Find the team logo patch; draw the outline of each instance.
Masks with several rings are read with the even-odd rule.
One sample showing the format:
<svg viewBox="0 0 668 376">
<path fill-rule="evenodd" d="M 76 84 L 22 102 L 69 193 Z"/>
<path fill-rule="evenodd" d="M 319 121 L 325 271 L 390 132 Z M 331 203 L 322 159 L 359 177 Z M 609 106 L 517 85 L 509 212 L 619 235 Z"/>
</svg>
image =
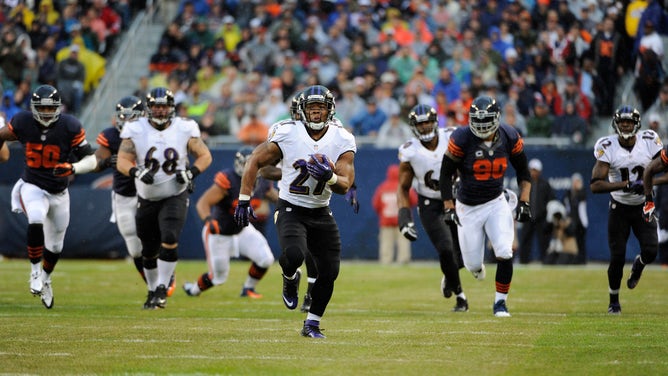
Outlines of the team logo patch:
<svg viewBox="0 0 668 376">
<path fill-rule="evenodd" d="M 597 148 L 596 153 L 597 158 L 599 158 L 604 155 L 604 150 L 602 149 L 598 149 Z"/>
<path fill-rule="evenodd" d="M 476 159 L 480 159 L 483 158 L 483 151 L 481 150 L 477 150 L 474 155 Z"/>
</svg>

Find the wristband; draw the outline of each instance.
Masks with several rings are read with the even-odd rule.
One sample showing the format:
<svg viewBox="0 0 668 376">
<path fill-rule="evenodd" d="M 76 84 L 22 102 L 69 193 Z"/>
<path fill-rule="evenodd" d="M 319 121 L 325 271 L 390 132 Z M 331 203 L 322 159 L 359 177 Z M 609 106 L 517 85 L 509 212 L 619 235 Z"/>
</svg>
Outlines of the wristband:
<svg viewBox="0 0 668 376">
<path fill-rule="evenodd" d="M 653 202 L 653 197 L 650 193 L 650 195 L 646 195 L 645 197 L 645 201 L 648 202 Z"/>
<path fill-rule="evenodd" d="M 332 176 L 327 182 L 328 185 L 333 185 L 337 183 L 338 178 L 337 174 L 332 174 Z"/>
<path fill-rule="evenodd" d="M 137 167 L 133 167 L 131 168 L 130 168 L 129 172 L 129 176 L 134 177 L 136 177 L 138 170 L 138 168 Z"/>
<path fill-rule="evenodd" d="M 198 167 L 194 166 L 190 168 L 190 171 L 192 175 L 192 179 L 193 179 L 198 176 L 201 172 Z"/>
<path fill-rule="evenodd" d="M 250 201 L 251 197 L 248 195 L 243 194 L 239 194 L 238 200 L 241 201 Z"/>
</svg>

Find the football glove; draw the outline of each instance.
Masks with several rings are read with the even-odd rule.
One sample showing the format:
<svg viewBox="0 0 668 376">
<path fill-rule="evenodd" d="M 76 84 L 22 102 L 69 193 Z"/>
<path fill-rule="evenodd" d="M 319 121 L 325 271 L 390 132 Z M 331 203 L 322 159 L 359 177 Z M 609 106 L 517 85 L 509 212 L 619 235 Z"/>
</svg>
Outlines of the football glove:
<svg viewBox="0 0 668 376">
<path fill-rule="evenodd" d="M 457 226 L 461 226 L 461 223 L 459 219 L 455 209 L 445 209 L 444 216 L 444 221 L 447 223 L 453 223 L 457 225 Z"/>
<path fill-rule="evenodd" d="M 643 209 L 643 217 L 646 222 L 654 222 L 656 219 L 656 215 L 655 211 L 656 209 L 653 201 L 650 196 L 650 198 L 646 200 Z"/>
<path fill-rule="evenodd" d="M 220 226 L 218 221 L 210 216 L 207 216 L 204 221 L 205 221 L 205 225 L 208 229 L 210 234 L 220 234 Z"/>
<path fill-rule="evenodd" d="M 344 197 L 347 202 L 351 205 L 355 214 L 359 213 L 359 202 L 357 198 L 356 187 L 354 183 L 346 193 Z"/>
<path fill-rule="evenodd" d="M 400 227 L 400 231 L 403 236 L 407 239 L 411 241 L 416 241 L 418 236 L 413 222 L 410 222 Z"/>
<path fill-rule="evenodd" d="M 520 201 L 515 210 L 515 219 L 519 222 L 527 222 L 532 220 L 532 217 L 529 203 L 525 201 Z"/>
<path fill-rule="evenodd" d="M 250 200 L 239 200 L 236 209 L 235 207 L 234 219 L 237 226 L 241 227 L 245 227 L 249 225 L 250 218 L 256 219 L 252 206 L 250 204 Z"/>
<path fill-rule="evenodd" d="M 132 167 L 129 172 L 130 176 L 131 176 L 140 180 L 144 183 L 147 184 L 153 184 L 154 180 L 154 174 L 150 169 L 142 168 Z"/>
<path fill-rule="evenodd" d="M 322 154 L 323 162 L 319 161 L 314 154 L 311 154 L 311 158 L 313 159 L 313 163 L 308 163 L 306 167 L 309 174 L 319 182 L 327 182 L 332 178 L 334 173 L 330 165 L 330 161 L 328 157 Z"/>
<path fill-rule="evenodd" d="M 643 180 L 637 180 L 633 182 L 629 181 L 626 186 L 623 190 L 625 192 L 630 192 L 635 194 L 644 195 L 644 185 Z"/>
<path fill-rule="evenodd" d="M 54 175 L 58 177 L 66 177 L 71 175 L 74 174 L 74 168 L 71 163 L 67 162 L 63 162 L 65 163 L 57 163 L 54 168 L 53 171 L 53 175 Z"/>
</svg>

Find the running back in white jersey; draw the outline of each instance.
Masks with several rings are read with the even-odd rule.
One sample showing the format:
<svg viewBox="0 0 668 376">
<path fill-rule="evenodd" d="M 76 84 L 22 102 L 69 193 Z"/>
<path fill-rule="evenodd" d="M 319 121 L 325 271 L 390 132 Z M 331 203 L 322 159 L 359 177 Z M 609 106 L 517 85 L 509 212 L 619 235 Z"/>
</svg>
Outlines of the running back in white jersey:
<svg viewBox="0 0 668 376">
<path fill-rule="evenodd" d="M 450 137 L 454 128 L 441 128 L 437 130 L 438 140 L 438 144 L 436 149 L 432 151 L 423 146 L 417 138 L 413 137 L 397 149 L 400 162 L 409 162 L 415 174 L 412 184 L 418 194 L 433 199 L 440 199 L 441 195 L 439 186 L 440 172 L 443 156 L 446 151 Z"/>
<path fill-rule="evenodd" d="M 356 143 L 353 135 L 335 122 L 330 122 L 327 131 L 321 139 L 316 141 L 311 138 L 302 122 L 279 122 L 272 127 L 267 141 L 277 144 L 282 153 L 282 177 L 278 184 L 280 198 L 296 205 L 309 208 L 327 207 L 332 193 L 330 186 L 325 183 L 319 183 L 307 173 L 306 166 L 311 154 L 324 154 L 335 164 L 339 156 L 349 151 L 356 152 Z"/>
<path fill-rule="evenodd" d="M 138 179 L 134 179 L 139 197 L 149 200 L 159 200 L 179 194 L 187 188 L 186 184 L 177 183 L 174 172 L 186 169 L 188 161 L 188 150 L 187 146 L 190 139 L 200 137 L 199 127 L 195 121 L 184 118 L 177 117 L 172 119 L 170 126 L 161 131 L 151 126 L 147 118 L 141 118 L 136 121 L 126 123 L 121 133 L 121 139 L 131 139 L 134 144 L 137 158 L 137 168 L 151 168 L 155 165 L 159 166 L 155 172 L 153 184 L 147 185 Z"/>
<path fill-rule="evenodd" d="M 653 157 L 662 150 L 663 145 L 658 135 L 653 130 L 643 130 L 636 134 L 636 142 L 634 146 L 630 151 L 621 146 L 619 143 L 618 135 L 610 135 L 599 139 L 596 143 L 594 149 L 594 156 L 599 161 L 610 164 L 608 178 L 609 182 L 634 181 L 642 179 L 645 167 L 649 164 Z M 635 194 L 631 192 L 625 192 L 620 190 L 610 192 L 613 199 L 620 203 L 628 205 L 638 205 L 643 204 L 645 199 L 642 194 Z"/>
</svg>

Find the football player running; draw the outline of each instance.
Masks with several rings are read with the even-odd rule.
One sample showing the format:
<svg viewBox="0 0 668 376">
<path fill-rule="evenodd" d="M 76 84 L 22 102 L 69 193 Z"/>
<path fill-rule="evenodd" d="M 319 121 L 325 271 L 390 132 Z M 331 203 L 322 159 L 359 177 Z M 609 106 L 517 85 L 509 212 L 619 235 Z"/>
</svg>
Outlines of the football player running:
<svg viewBox="0 0 668 376">
<path fill-rule="evenodd" d="M 608 314 L 621 315 L 619 296 L 625 261 L 627 243 L 631 230 L 639 241 L 640 254 L 635 258 L 627 284 L 628 289 L 635 289 L 645 265 L 655 260 L 658 251 L 658 237 L 656 221 L 643 219 L 643 207 L 646 191 L 649 191 L 649 202 L 651 202 L 651 177 L 646 189 L 643 180 L 643 172 L 659 155 L 663 146 L 659 137 L 653 130 L 644 130 L 638 134 L 641 127 L 641 117 L 639 111 L 631 106 L 624 105 L 616 110 L 611 124 L 615 134 L 603 137 L 597 140 L 594 149 L 595 164 L 592 171 L 590 186 L 592 193 L 611 193 L 608 220 L 608 243 L 611 255 L 607 272 L 609 289 L 609 297 Z"/>
<path fill-rule="evenodd" d="M 248 272 L 248 276 L 242 288 L 240 297 L 261 298 L 263 296 L 255 291 L 255 287 L 265 274 L 274 261 L 274 257 L 267 241 L 263 234 L 253 226 L 239 227 L 234 220 L 233 214 L 241 183 L 241 178 L 246 161 L 252 152 L 251 147 L 244 147 L 235 154 L 234 167 L 217 172 L 214 178 L 214 182 L 197 201 L 196 208 L 199 216 L 204 222 L 202 236 L 209 270 L 201 275 L 195 283 L 184 283 L 183 288 L 188 296 L 198 296 L 209 288 L 225 283 L 228 277 L 230 268 L 230 258 L 244 256 L 252 262 Z M 276 197 L 277 193 L 272 183 L 260 177 L 254 192 L 263 192 L 267 195 Z M 251 199 L 251 205 L 256 208 L 260 206 L 261 200 L 253 195 Z"/>
<path fill-rule="evenodd" d="M 97 165 L 93 149 L 87 141 L 85 131 L 78 119 L 68 114 L 61 114 L 61 97 L 57 89 L 49 85 L 43 85 L 36 88 L 32 95 L 30 102 L 31 111 L 21 111 L 14 116 L 6 126 L 0 129 L 0 148 L 4 148 L 4 142 L 18 140 L 24 147 L 26 164 L 21 177 L 12 190 L 12 211 L 17 212 L 24 212 L 28 219 L 27 240 L 28 257 L 31 263 L 30 290 L 33 295 L 40 296 L 44 306 L 48 309 L 53 308 L 54 300 L 51 275 L 63 250 L 64 239 L 70 218 L 70 201 L 68 189 L 71 174 L 81 174 L 93 171 Z"/>
<path fill-rule="evenodd" d="M 113 169 L 112 201 L 112 213 L 111 222 L 115 222 L 124 241 L 129 254 L 133 259 L 134 265 L 145 283 L 146 281 L 143 265 L 141 242 L 137 235 L 135 219 L 137 204 L 136 188 L 134 178 L 122 174 L 116 168 L 117 156 L 121 141 L 120 135 L 125 123 L 136 120 L 145 115 L 145 108 L 141 99 L 135 96 L 127 96 L 120 99 L 115 106 L 115 115 L 112 121 L 113 125 L 103 130 L 97 137 L 96 141 L 99 146 L 95 153 L 98 163 L 96 171 L 102 171 L 108 168 Z M 167 293 L 168 298 L 173 294 L 175 283 L 174 276 L 172 276 Z"/>
<path fill-rule="evenodd" d="M 431 241 L 438 253 L 440 266 L 443 276 L 441 282 L 441 290 L 444 298 L 450 298 L 454 293 L 456 297 L 456 304 L 452 311 L 459 312 L 468 312 L 468 303 L 461 285 L 459 273 L 458 257 L 455 253 L 454 241 L 450 228 L 442 219 L 444 211 L 439 185 L 440 168 L 450 135 L 455 128 L 439 129 L 437 123 L 437 113 L 433 107 L 423 104 L 418 104 L 412 108 L 408 115 L 408 123 L 415 136 L 399 147 L 399 185 L 397 193 L 397 202 L 399 209 L 399 226 L 402 235 L 411 241 L 416 241 L 418 236 L 411 214 L 409 192 L 414 182 L 418 196 L 418 212 L 422 223 Z"/>
<path fill-rule="evenodd" d="M 210 151 L 201 138 L 198 124 L 192 120 L 175 116 L 175 103 L 173 93 L 168 89 L 160 87 L 151 90 L 146 97 L 147 116 L 125 124 L 121 133 L 121 142 L 117 159 L 117 170 L 123 174 L 134 178 L 137 191 L 138 203 L 136 218 L 137 234 L 142 244 L 143 266 L 147 283 L 148 293 L 144 309 L 164 308 L 167 300 L 167 287 L 174 272 L 178 258 L 177 250 L 179 237 L 185 222 L 193 180 L 211 164 L 212 159 Z M 188 154 L 194 156 L 194 162 L 189 166 Z"/>
<path fill-rule="evenodd" d="M 345 194 L 350 188 L 354 180 L 354 156 L 356 152 L 355 138 L 348 131 L 334 123 L 335 105 L 334 97 L 330 90 L 319 84 L 307 88 L 301 93 L 299 103 L 300 123 L 282 122 L 272 128 L 267 142 L 256 147 L 245 167 L 235 216 L 238 226 L 247 226 L 254 215 L 250 202 L 258 171 L 262 167 L 275 164 L 282 159 L 279 199 L 274 217 L 282 252 L 279 260 L 283 273 L 283 302 L 289 310 L 298 307 L 298 292 L 301 273 L 298 269 L 308 251 L 313 256 L 318 272 L 318 277 L 311 292 L 312 302 L 301 332 L 302 337 L 324 338 L 320 328 L 320 322 L 333 293 L 335 281 L 338 277 L 341 257 L 341 242 L 338 227 L 328 205 L 332 193 Z"/>
<path fill-rule="evenodd" d="M 472 103 L 469 110 L 469 127 L 459 127 L 452 133 L 441 167 L 441 196 L 444 202 L 445 220 L 458 224 L 458 234 L 464 265 L 479 281 L 485 278 L 484 254 L 485 250 L 485 234 L 491 244 L 497 261 L 495 284 L 496 290 L 492 313 L 497 317 L 511 317 L 506 303 L 511 284 L 513 272 L 513 251 L 514 229 L 513 214 L 504 195 L 503 181 L 509 162 L 515 170 L 520 191 L 518 204 L 515 210 L 515 219 L 522 223 L 531 219 L 529 200 L 531 186 L 527 158 L 524 152 L 523 140 L 515 128 L 499 123 L 500 108 L 495 99 L 484 95 L 476 98 Z M 461 182 L 457 191 L 455 204 L 452 187 L 452 176 L 457 171 Z"/>
</svg>

